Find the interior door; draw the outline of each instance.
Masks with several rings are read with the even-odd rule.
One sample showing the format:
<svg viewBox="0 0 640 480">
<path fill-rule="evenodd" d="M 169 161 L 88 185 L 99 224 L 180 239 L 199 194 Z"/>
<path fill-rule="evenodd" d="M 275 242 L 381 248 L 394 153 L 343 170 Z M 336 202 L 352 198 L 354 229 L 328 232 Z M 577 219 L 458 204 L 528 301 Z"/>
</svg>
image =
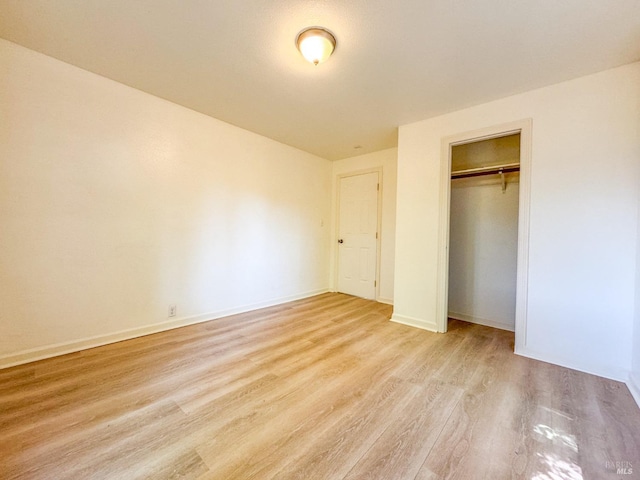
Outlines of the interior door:
<svg viewBox="0 0 640 480">
<path fill-rule="evenodd" d="M 375 299 L 376 295 L 377 228 L 378 222 L 378 201 L 379 181 L 377 172 L 350 176 L 341 178 L 339 192 L 338 265 L 338 291 L 349 294 L 369 299 Z"/>
</svg>

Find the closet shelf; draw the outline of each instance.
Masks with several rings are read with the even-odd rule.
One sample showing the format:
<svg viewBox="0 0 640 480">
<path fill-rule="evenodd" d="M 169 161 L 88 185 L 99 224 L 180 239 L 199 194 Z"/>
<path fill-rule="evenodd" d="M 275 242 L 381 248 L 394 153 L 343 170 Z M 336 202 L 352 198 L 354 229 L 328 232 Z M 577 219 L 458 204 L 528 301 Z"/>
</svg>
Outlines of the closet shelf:
<svg viewBox="0 0 640 480">
<path fill-rule="evenodd" d="M 463 178 L 484 175 L 497 174 L 501 174 L 518 171 L 520 170 L 520 163 L 512 163 L 510 164 L 497 165 L 491 166 L 474 168 L 462 170 L 454 171 L 451 172 L 451 178 Z"/>
</svg>

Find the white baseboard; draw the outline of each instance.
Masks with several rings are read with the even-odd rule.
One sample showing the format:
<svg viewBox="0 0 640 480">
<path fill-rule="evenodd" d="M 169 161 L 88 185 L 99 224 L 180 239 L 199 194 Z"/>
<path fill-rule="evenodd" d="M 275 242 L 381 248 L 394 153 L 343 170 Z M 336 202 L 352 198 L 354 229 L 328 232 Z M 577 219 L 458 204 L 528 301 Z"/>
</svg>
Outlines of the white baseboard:
<svg viewBox="0 0 640 480">
<path fill-rule="evenodd" d="M 433 332 L 438 332 L 437 326 L 435 322 L 428 322 L 424 320 L 401 315 L 394 313 L 390 320 L 393 322 L 409 326 L 414 327 Z"/>
<path fill-rule="evenodd" d="M 550 355 L 532 351 L 526 348 L 516 348 L 514 353 L 529 358 L 564 367 L 590 374 L 626 383 L 629 377 L 628 372 L 624 369 L 603 365 L 589 364 L 557 356 Z"/>
<path fill-rule="evenodd" d="M 448 312 L 448 317 L 454 319 L 482 325 L 485 326 L 496 328 L 513 332 L 515 331 L 515 325 L 510 324 L 487 319 L 480 317 L 454 312 Z"/>
<path fill-rule="evenodd" d="M 377 302 L 386 304 L 391 305 L 395 304 L 394 303 L 393 299 L 389 299 L 380 297 L 380 298 L 377 299 Z"/>
<path fill-rule="evenodd" d="M 640 408 L 640 373 L 631 372 L 628 377 L 626 384 L 630 391 L 639 408 Z"/>
<path fill-rule="evenodd" d="M 30 349 L 6 355 L 0 357 L 0 369 L 75 352 L 108 344 L 195 324 L 250 311 L 268 307 L 327 293 L 329 289 L 319 289 L 300 294 L 283 297 L 215 312 L 211 312 L 195 316 L 185 317 L 120 331 L 52 345 Z"/>
</svg>

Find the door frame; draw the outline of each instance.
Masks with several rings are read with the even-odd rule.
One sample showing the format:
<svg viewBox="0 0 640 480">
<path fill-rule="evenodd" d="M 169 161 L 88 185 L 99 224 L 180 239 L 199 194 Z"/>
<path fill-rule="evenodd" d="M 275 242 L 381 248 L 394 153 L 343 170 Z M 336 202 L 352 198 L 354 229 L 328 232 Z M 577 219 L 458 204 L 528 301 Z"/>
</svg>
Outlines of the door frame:
<svg viewBox="0 0 640 480">
<path fill-rule="evenodd" d="M 336 192 L 335 197 L 336 201 L 335 212 L 335 222 L 334 227 L 335 235 L 333 239 L 334 257 L 334 264 L 335 266 L 333 278 L 333 283 L 335 287 L 335 291 L 338 292 L 338 283 L 340 270 L 338 241 L 340 233 L 340 200 L 341 180 L 345 178 L 372 173 L 377 173 L 379 187 L 377 193 L 377 211 L 376 228 L 377 232 L 376 249 L 375 288 L 374 292 L 375 298 L 378 302 L 380 287 L 381 242 L 382 236 L 382 203 L 383 181 L 383 168 L 380 166 L 337 174 L 335 178 L 336 184 Z"/>
<path fill-rule="evenodd" d="M 450 204 L 451 186 L 451 153 L 454 146 L 520 133 L 520 161 L 517 268 L 516 289 L 515 348 L 516 352 L 523 350 L 526 345 L 528 289 L 531 172 L 532 136 L 532 118 L 521 120 L 456 134 L 441 138 L 441 158 L 440 203 L 438 252 L 436 322 L 438 332 L 447 332 L 448 304 Z"/>
</svg>

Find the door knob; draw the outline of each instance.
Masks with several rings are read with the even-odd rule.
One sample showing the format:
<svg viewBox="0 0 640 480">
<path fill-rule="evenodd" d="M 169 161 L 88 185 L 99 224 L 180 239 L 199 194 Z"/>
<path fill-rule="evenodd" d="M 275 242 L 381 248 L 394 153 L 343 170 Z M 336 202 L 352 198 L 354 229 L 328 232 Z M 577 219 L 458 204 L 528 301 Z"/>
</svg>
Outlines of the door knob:
<svg viewBox="0 0 640 480">
<path fill-rule="evenodd" d="M 342 239 L 338 239 L 338 243 L 342 244 L 343 242 L 344 244 L 344 240 Z"/>
</svg>

